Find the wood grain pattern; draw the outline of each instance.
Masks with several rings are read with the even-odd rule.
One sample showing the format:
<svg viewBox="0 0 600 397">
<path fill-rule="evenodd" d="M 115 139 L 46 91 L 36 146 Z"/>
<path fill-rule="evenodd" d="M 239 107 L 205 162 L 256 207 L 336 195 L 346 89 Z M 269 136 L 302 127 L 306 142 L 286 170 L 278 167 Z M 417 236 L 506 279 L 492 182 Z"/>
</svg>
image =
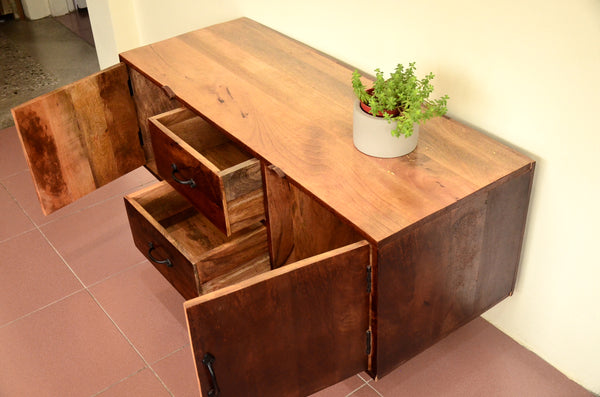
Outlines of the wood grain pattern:
<svg viewBox="0 0 600 397">
<path fill-rule="evenodd" d="M 188 325 L 203 396 L 213 386 L 202 360 L 205 353 L 211 353 L 216 359 L 214 367 L 221 391 L 221 396 L 259 396 L 263 397 L 304 396 L 365 369 L 367 364 L 365 333 L 368 327 L 368 295 L 366 291 L 366 267 L 369 262 L 369 246 L 363 241 L 295 264 L 283 267 L 233 286 L 216 291 L 185 303 Z"/>
<path fill-rule="evenodd" d="M 372 158 L 357 151 L 352 144 L 352 110 L 354 98 L 350 84 L 352 69 L 301 44 L 246 18 L 242 18 L 127 52 L 122 55 L 123 60 L 140 68 L 153 79 L 174 89 L 180 101 L 195 109 L 238 142 L 242 142 L 255 156 L 279 167 L 290 178 L 360 230 L 372 241 L 380 241 L 473 193 L 513 170 L 531 163 L 529 159 L 467 127 L 447 118 L 437 118 L 422 126 L 420 144 L 411 156 L 387 160 Z"/>
<path fill-rule="evenodd" d="M 133 68 L 129 68 L 129 72 L 132 89 L 134 93 L 134 101 L 137 112 L 138 124 L 142 135 L 143 143 L 143 147 L 146 159 L 146 166 L 156 177 L 158 174 L 154 158 L 154 152 L 150 136 L 148 122 L 148 118 L 181 107 L 181 103 L 174 98 L 172 100 L 163 89 L 148 79 Z"/>
<path fill-rule="evenodd" d="M 533 168 L 526 168 L 515 172 L 514 177 L 501 180 L 492 187 L 478 192 L 462 202 L 411 227 L 383 243 L 378 252 L 377 299 L 377 331 L 376 374 L 382 376 L 494 305 L 510 294 L 513 289 L 518 265 L 533 173 Z"/>
<path fill-rule="evenodd" d="M 275 170 L 265 166 L 264 174 L 268 213 L 267 222 L 269 226 L 272 263 L 275 268 L 361 240 L 360 234 L 325 207 L 286 179 L 279 176 Z"/>
<path fill-rule="evenodd" d="M 144 164 L 145 160 L 139 141 L 135 108 L 129 92 L 126 65 L 120 64 L 11 109 L 30 167 L 43 212 L 47 215 Z"/>
<path fill-rule="evenodd" d="M 199 295 L 240 281 L 270 270 L 268 255 L 266 228 L 261 224 L 255 224 L 244 230 L 227 237 L 204 216 L 191 206 L 189 202 L 175 191 L 168 183 L 164 181 L 124 197 L 134 241 L 139 250 L 150 259 L 148 253 L 148 243 L 152 242 L 156 248 L 152 255 L 158 259 L 170 259 L 174 265 L 170 268 L 164 264 L 152 263 L 163 275 L 187 300 Z"/>
<path fill-rule="evenodd" d="M 232 142 L 222 133 L 189 110 L 183 108 L 150 118 L 150 132 L 154 146 L 162 148 L 155 155 L 158 173 L 178 191 L 187 198 L 225 233 L 229 235 L 259 221 L 264 219 L 264 207 L 262 195 L 262 179 L 259 162 Z M 185 185 L 176 181 L 172 174 L 172 164 L 176 164 L 178 171 L 175 176 L 182 180 L 193 180 L 196 186 Z"/>
</svg>

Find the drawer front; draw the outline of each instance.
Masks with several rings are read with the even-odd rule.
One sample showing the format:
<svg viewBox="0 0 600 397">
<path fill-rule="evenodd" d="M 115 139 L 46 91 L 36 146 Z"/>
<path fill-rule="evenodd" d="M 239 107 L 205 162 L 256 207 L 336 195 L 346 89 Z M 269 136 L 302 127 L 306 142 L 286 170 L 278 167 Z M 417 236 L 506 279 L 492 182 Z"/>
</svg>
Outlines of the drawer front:
<svg viewBox="0 0 600 397">
<path fill-rule="evenodd" d="M 201 387 L 201 395 L 278 397 L 283 396 L 305 396 L 367 369 L 368 362 L 367 345 L 367 331 L 369 327 L 369 294 L 367 290 L 368 268 L 370 261 L 370 246 L 363 241 L 300 261 L 186 302 L 185 306 L 192 346 Z"/>
<path fill-rule="evenodd" d="M 156 221 L 149 217 L 148 213 L 135 202 L 126 197 L 125 202 L 127 213 L 134 242 L 136 246 L 156 268 L 175 288 L 184 298 L 190 299 L 198 296 L 198 287 L 196 281 L 196 277 L 193 265 L 169 240 L 157 225 Z"/>
<path fill-rule="evenodd" d="M 183 195 L 221 230 L 229 235 L 265 218 L 262 191 L 262 180 L 259 161 L 243 151 L 218 130 L 187 109 L 178 109 L 155 117 L 150 118 L 150 132 L 155 154 L 156 164 L 159 175 Z"/>
</svg>

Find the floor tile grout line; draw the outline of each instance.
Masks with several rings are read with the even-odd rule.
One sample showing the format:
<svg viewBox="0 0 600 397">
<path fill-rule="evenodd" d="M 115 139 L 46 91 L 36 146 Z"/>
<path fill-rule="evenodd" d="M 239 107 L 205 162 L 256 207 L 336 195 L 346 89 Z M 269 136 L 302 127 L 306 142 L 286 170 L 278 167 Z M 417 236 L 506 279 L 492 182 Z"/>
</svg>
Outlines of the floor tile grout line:
<svg viewBox="0 0 600 397">
<path fill-rule="evenodd" d="M 13 235 L 8 238 L 1 240 L 0 239 L 0 244 L 2 244 L 6 242 L 8 242 L 14 239 L 22 236 L 26 234 L 34 231 L 37 230 L 35 223 L 31 229 L 28 229 L 17 234 Z"/>
<path fill-rule="evenodd" d="M 372 381 L 374 379 L 370 378 L 366 379 L 365 379 L 360 373 L 356 375 L 366 383 L 368 383 Z"/>
<path fill-rule="evenodd" d="M 43 227 L 47 226 L 57 221 L 73 216 L 82 212 L 88 209 L 96 207 L 116 198 L 117 197 L 122 197 L 128 194 L 128 192 L 141 189 L 146 184 L 141 183 L 130 188 L 114 194 L 107 197 L 98 201 L 95 201 L 92 203 L 74 211 L 50 220 L 46 222 L 38 224 L 30 217 L 31 220 L 36 226 Z M 26 214 L 29 215 L 23 207 L 21 207 Z"/>
<path fill-rule="evenodd" d="M 113 278 L 133 269 L 144 264 L 148 260 L 144 259 L 140 261 L 126 267 L 103 278 L 99 280 L 95 281 L 90 284 L 86 285 L 86 290 L 94 287 Z"/>
<path fill-rule="evenodd" d="M 367 383 L 367 387 L 369 387 L 379 395 L 380 397 L 384 397 L 383 394 L 376 389 L 372 385 L 371 383 Z"/>
<path fill-rule="evenodd" d="M 360 390 L 365 389 L 363 388 L 368 387 L 368 385 L 367 383 L 363 383 L 363 384 L 359 386 L 346 395 L 345 397 L 351 397 L 357 392 Z"/>
<path fill-rule="evenodd" d="M 129 379 L 147 369 L 147 367 L 143 367 L 132 373 L 111 384 L 103 389 L 100 390 L 91 395 L 90 396 L 90 397 L 94 397 L 99 395 L 109 390 L 113 387 L 124 382 Z"/>
<path fill-rule="evenodd" d="M 87 288 L 86 286 L 80 278 L 75 272 L 55 246 L 52 243 L 46 235 L 41 228 L 32 218 L 23 207 L 19 201 L 12 195 L 4 185 L 2 185 L 5 189 L 9 195 L 22 211 L 25 215 L 32 223 L 36 229 L 37 229 L 44 239 L 50 246 L 60 259 L 67 267 L 83 288 Z"/>
<path fill-rule="evenodd" d="M 187 343 L 178 348 L 162 357 L 156 360 L 151 364 L 154 365 L 168 358 L 190 346 L 190 345 L 191 344 Z"/>
<path fill-rule="evenodd" d="M 98 306 L 104 313 L 123 337 L 129 344 L 133 350 L 137 353 L 145 365 L 155 376 L 167 391 L 170 395 L 174 397 L 174 395 L 164 382 L 159 376 L 151 365 L 141 353 L 137 347 L 133 343 L 125 333 L 98 300 L 90 290 L 86 288 L 86 291 Z"/>
<path fill-rule="evenodd" d="M 86 291 L 96 304 L 102 311 L 141 359 L 145 366 L 144 368 L 149 368 L 150 370 L 168 392 L 173 396 L 173 394 L 136 347 L 126 335 L 116 322 L 108 313 L 85 284 L 68 263 L 64 257 L 60 253 L 37 224 L 33 220 L 29 214 L 24 209 L 15 197 L 2 185 L 6 190 L 12 199 L 16 202 L 19 207 L 28 218 L 34 224 L 35 228 L 29 231 L 37 229 L 44 239 L 50 246 L 79 282 L 81 284 L 82 288 L 62 298 L 44 306 L 4 325 L 0 326 L 2 328 L 19 320 L 43 309 L 53 304 L 68 298 L 73 295 L 82 291 Z M 138 262 L 127 269 L 140 265 L 143 261 Z M 91 284 L 96 285 L 97 283 Z"/>
<path fill-rule="evenodd" d="M 18 171 L 8 175 L 4 175 L 0 178 L 0 182 L 1 184 L 3 180 L 4 181 L 8 179 L 16 176 L 20 174 L 22 174 L 26 172 L 29 172 L 29 170 L 30 169 L 26 168 L 25 169 Z"/>
<path fill-rule="evenodd" d="M 86 288 L 81 288 L 66 295 L 58 299 L 44 305 L 28 313 L 10 321 L 4 324 L 0 325 L 0 329 L 9 326 L 14 323 L 20 321 L 45 309 L 51 306 L 67 299 L 81 292 L 86 290 Z"/>
</svg>

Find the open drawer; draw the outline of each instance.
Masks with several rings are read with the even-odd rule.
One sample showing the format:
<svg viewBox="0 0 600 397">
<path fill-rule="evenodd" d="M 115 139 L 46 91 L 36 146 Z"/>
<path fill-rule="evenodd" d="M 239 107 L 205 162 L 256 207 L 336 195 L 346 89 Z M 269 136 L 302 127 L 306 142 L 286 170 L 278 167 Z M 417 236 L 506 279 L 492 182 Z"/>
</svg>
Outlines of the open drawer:
<svg viewBox="0 0 600 397">
<path fill-rule="evenodd" d="M 275 200 L 278 205 L 269 206 L 268 222 L 271 226 L 269 236 L 272 247 L 273 262 L 278 268 L 186 302 L 185 309 L 202 396 L 305 396 L 357 373 L 368 369 L 371 340 L 370 327 L 370 287 L 371 247 L 362 237 L 335 215 L 271 169 L 264 168 L 265 184 L 268 201 Z M 271 227 L 283 222 L 282 227 Z"/>
<path fill-rule="evenodd" d="M 188 109 L 180 108 L 150 118 L 150 133 L 153 146 L 160 149 L 155 152 L 156 164 L 159 175 L 190 201 L 224 232 L 229 235 L 265 218 L 264 211 L 262 180 L 259 161 L 246 152 L 216 128 Z"/>
<path fill-rule="evenodd" d="M 258 274 L 270 270 L 266 229 L 264 225 L 258 223 L 242 231 L 226 236 L 184 198 L 165 182 L 160 182 L 149 187 L 129 195 L 125 197 L 126 208 L 135 244 L 174 287 L 187 299 L 230 285 Z"/>
</svg>

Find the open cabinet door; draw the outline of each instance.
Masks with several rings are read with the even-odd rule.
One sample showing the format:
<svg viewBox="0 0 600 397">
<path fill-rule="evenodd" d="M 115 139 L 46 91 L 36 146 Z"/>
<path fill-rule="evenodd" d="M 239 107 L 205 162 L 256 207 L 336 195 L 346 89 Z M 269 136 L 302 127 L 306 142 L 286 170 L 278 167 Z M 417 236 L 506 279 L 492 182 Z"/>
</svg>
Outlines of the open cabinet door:
<svg viewBox="0 0 600 397">
<path fill-rule="evenodd" d="M 367 369 L 367 332 L 369 325 L 369 294 L 367 290 L 367 267 L 370 261 L 370 246 L 363 241 L 290 264 L 240 283 L 186 302 L 185 306 L 191 342 L 203 396 L 259 397 L 305 396 Z"/>
<path fill-rule="evenodd" d="M 139 129 L 134 104 L 129 89 L 127 67 L 122 63 L 34 99 L 11 110 L 33 176 L 34 182 L 43 211 L 47 215 L 144 164 L 145 159 L 138 135 Z"/>
</svg>

